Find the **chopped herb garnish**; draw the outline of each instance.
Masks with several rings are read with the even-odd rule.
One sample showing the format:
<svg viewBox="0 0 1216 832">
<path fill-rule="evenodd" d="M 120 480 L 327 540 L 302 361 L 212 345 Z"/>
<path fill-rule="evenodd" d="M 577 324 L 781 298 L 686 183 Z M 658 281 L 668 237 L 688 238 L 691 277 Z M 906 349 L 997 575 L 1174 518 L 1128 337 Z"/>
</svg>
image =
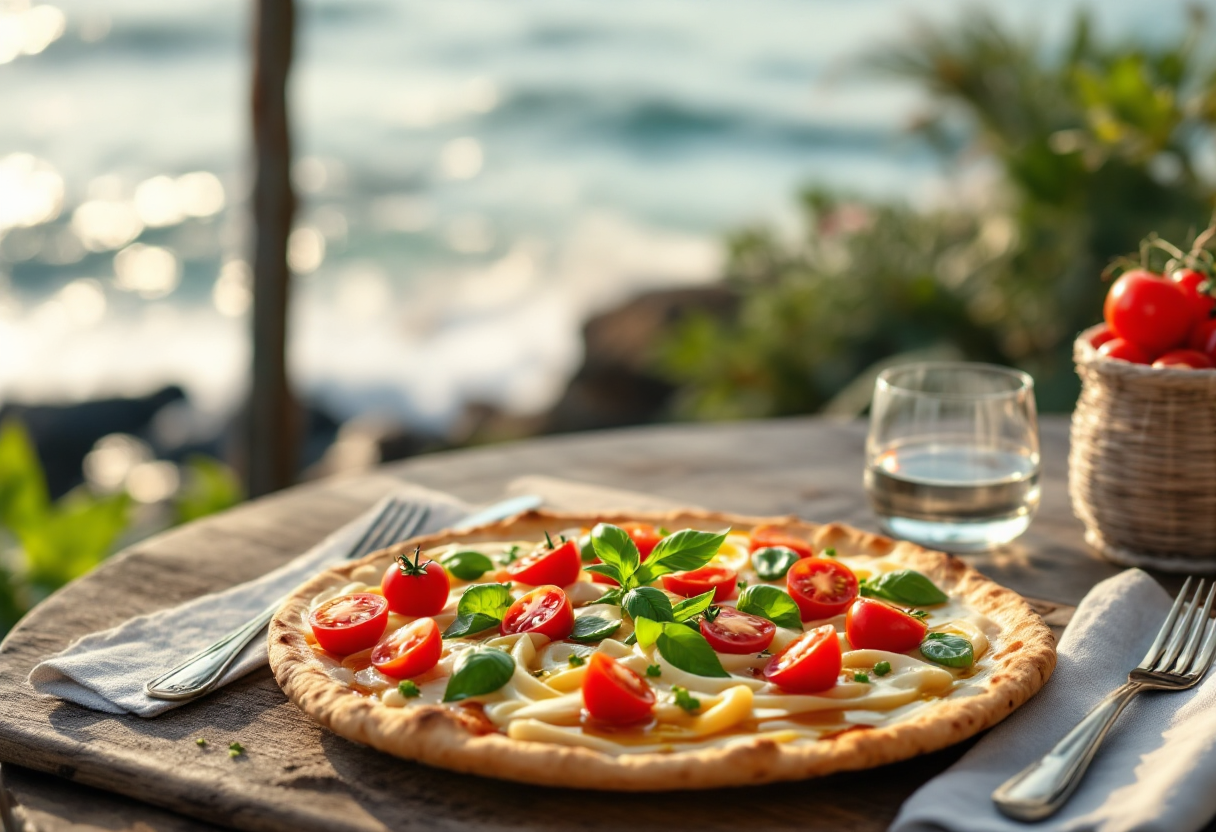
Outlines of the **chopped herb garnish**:
<svg viewBox="0 0 1216 832">
<path fill-rule="evenodd" d="M 228 745 L 229 756 L 234 758 L 245 753 L 245 749 L 237 740 Z"/>
<path fill-rule="evenodd" d="M 774 655 L 771 651 L 766 649 L 757 654 L 757 658 L 766 658 L 770 657 Z"/>
<path fill-rule="evenodd" d="M 519 558 L 520 547 L 517 545 L 511 545 L 500 558 L 502 565 L 509 565 Z"/>
<path fill-rule="evenodd" d="M 833 558 L 837 557 L 837 551 L 832 547 L 828 547 L 823 550 L 821 554 L 826 557 Z"/>
<path fill-rule="evenodd" d="M 546 544 L 548 549 L 552 550 L 556 548 L 547 530 L 543 533 L 545 534 Z"/>
<path fill-rule="evenodd" d="M 910 616 L 919 620 L 925 620 L 929 615 L 929 611 L 919 610 L 914 610 L 910 609 L 905 612 Z"/>
<path fill-rule="evenodd" d="M 882 677 L 890 673 L 892 669 L 892 667 L 890 663 L 886 661 L 879 661 L 874 667 L 873 671 L 875 675 Z"/>
<path fill-rule="evenodd" d="M 648 665 L 645 672 L 648 677 L 656 678 L 661 675 L 661 667 L 657 664 Z"/>
<path fill-rule="evenodd" d="M 670 531 L 661 525 L 657 530 L 658 534 L 662 537 L 670 536 Z"/>
<path fill-rule="evenodd" d="M 406 698 L 413 698 L 421 695 L 421 691 L 417 685 L 411 680 L 404 680 L 399 682 L 398 686 L 398 690 L 401 695 Z"/>
<path fill-rule="evenodd" d="M 740 590 L 747 588 L 748 584 L 746 580 L 741 579 L 737 581 L 737 586 Z"/>
<path fill-rule="evenodd" d="M 721 608 L 715 606 L 711 606 L 704 610 L 703 617 L 708 622 L 713 622 L 721 613 Z"/>
<path fill-rule="evenodd" d="M 853 681 L 860 683 L 870 683 L 870 679 L 867 673 L 862 672 L 858 672 L 853 675 Z"/>
<path fill-rule="evenodd" d="M 586 659 L 576 654 L 571 654 L 568 659 L 568 666 L 575 668 L 580 667 L 586 664 Z"/>
<path fill-rule="evenodd" d="M 200 747 L 204 747 L 208 744 L 205 738 L 200 737 L 195 739 L 195 743 Z"/>
<path fill-rule="evenodd" d="M 687 689 L 681 686 L 673 686 L 672 691 L 674 698 L 675 704 L 687 712 L 691 713 L 700 709 L 701 705 L 700 700 L 692 696 Z"/>
</svg>

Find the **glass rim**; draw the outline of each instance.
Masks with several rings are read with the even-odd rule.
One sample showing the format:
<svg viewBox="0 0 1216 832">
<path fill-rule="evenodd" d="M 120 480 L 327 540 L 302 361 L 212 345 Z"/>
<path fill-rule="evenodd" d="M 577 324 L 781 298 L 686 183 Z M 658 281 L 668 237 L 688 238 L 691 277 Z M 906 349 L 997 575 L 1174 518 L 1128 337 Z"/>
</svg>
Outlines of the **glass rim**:
<svg viewBox="0 0 1216 832">
<path fill-rule="evenodd" d="M 960 362 L 940 361 L 936 362 L 914 362 L 888 367 L 881 371 L 876 379 L 876 390 L 882 388 L 903 395 L 927 398 L 972 401 L 1008 398 L 1014 398 L 1029 392 L 1033 394 L 1034 380 L 1028 373 L 1011 367 L 983 362 Z M 1016 386 L 1004 391 L 966 393 L 960 392 L 934 392 L 901 385 L 891 379 L 897 373 L 916 370 L 962 370 L 979 371 L 995 376 L 1002 376 L 1017 381 Z"/>
</svg>

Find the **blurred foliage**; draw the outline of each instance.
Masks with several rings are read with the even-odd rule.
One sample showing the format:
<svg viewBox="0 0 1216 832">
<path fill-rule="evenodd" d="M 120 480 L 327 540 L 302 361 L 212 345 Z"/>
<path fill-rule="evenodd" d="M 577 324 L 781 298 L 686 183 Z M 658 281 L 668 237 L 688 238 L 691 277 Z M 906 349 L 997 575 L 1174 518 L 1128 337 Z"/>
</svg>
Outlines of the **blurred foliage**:
<svg viewBox="0 0 1216 832">
<path fill-rule="evenodd" d="M 870 69 L 909 80 L 927 91 L 934 106 L 915 129 L 973 181 L 995 173 L 977 197 L 960 188 L 951 203 L 923 211 L 815 190 L 802 198 L 804 224 L 793 241 L 768 228 L 747 229 L 730 235 L 727 280 L 741 294 L 740 314 L 730 322 L 694 316 L 675 330 L 659 350 L 659 370 L 679 385 L 675 415 L 697 418 L 739 418 L 816 412 L 877 364 L 928 354 L 1013 364 L 1034 374 L 1042 410 L 1071 410 L 1078 388 L 1071 361 L 1071 342 L 1078 331 L 1100 320 L 1104 265 L 1153 231 L 1178 241 L 1206 226 L 1213 210 L 1214 185 L 1197 172 L 1197 159 L 1216 139 L 1216 67 L 1199 46 L 1207 28 L 1196 11 L 1181 44 L 1099 44 L 1085 15 L 1078 16 L 1062 50 L 1048 51 L 1036 39 L 1011 33 L 987 13 L 975 11 L 950 28 L 923 27 L 910 43 L 868 63 Z"/>
<path fill-rule="evenodd" d="M 28 609 L 67 582 L 88 572 L 106 558 L 132 529 L 136 507 L 127 493 L 95 494 L 83 485 L 52 502 L 35 448 L 25 428 L 15 419 L 0 425 L 0 635 L 6 632 Z M 178 523 L 229 507 L 243 498 L 233 472 L 217 460 L 197 456 L 187 462 L 184 473 L 186 481 L 171 510 Z"/>
</svg>

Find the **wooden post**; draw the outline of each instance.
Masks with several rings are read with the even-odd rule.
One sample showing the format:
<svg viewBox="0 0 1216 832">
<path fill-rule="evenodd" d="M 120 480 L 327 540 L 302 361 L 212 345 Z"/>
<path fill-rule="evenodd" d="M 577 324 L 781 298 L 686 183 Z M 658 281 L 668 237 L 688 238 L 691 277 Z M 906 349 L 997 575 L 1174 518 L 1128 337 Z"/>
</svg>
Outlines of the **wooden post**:
<svg viewBox="0 0 1216 832">
<path fill-rule="evenodd" d="M 286 327 L 291 275 L 287 261 L 287 248 L 296 204 L 290 177 L 291 151 L 287 105 L 287 83 L 293 50 L 295 13 L 293 0 L 256 0 L 252 100 L 252 119 L 255 156 L 255 180 L 253 194 L 253 249 L 252 382 L 247 418 L 245 458 L 247 492 L 252 498 L 290 485 L 295 477 L 298 419 L 288 382 L 286 363 Z"/>
</svg>

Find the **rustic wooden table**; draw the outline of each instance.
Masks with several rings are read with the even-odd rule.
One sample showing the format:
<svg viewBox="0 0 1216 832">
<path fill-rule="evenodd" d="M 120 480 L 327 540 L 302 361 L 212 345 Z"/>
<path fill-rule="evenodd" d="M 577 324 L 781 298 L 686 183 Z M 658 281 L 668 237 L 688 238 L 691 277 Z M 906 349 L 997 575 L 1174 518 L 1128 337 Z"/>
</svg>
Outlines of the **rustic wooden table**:
<svg viewBox="0 0 1216 832">
<path fill-rule="evenodd" d="M 557 437 L 415 458 L 360 477 L 305 485 L 143 541 L 41 604 L 0 645 L 0 752 L 9 804 L 2 808 L 5 822 L 43 830 L 200 830 L 228 826 L 244 829 L 636 829 L 785 829 L 884 830 L 908 794 L 959 757 L 964 745 L 875 771 L 738 791 L 620 797 L 528 787 L 454 775 L 398 761 L 340 739 L 311 724 L 284 698 L 267 670 L 256 672 L 212 696 L 150 721 L 102 714 L 35 696 L 23 679 L 36 661 L 85 633 L 240 582 L 272 569 L 353 518 L 402 479 L 446 491 L 477 504 L 500 499 L 507 483 L 524 474 L 539 474 L 653 494 L 710 508 L 757 514 L 794 513 L 816 521 L 840 520 L 865 528 L 875 527 L 861 487 L 864 424 L 795 419 L 752 423 L 665 426 Z M 1119 570 L 1089 554 L 1066 496 L 1067 420 L 1053 416 L 1042 421 L 1043 497 L 1041 512 L 1026 536 L 1011 546 L 972 559 L 983 572 L 1027 595 L 1074 605 L 1094 583 Z M 221 753 L 200 753 L 191 738 L 206 735 L 220 748 L 239 737 L 251 753 L 234 762 Z"/>
</svg>

